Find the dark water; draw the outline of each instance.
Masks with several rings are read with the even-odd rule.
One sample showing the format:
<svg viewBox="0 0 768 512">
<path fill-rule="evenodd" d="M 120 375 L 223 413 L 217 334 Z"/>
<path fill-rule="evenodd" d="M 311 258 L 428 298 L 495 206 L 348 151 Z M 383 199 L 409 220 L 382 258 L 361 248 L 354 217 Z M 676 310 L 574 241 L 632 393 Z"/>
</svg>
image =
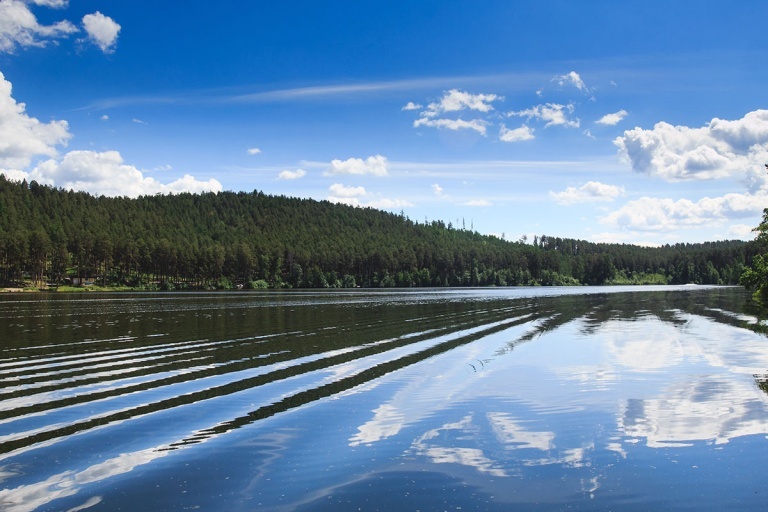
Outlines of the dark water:
<svg viewBox="0 0 768 512">
<path fill-rule="evenodd" d="M 740 288 L 607 288 L 305 293 L 2 295 L 0 308 L 0 511 L 52 511 L 463 510 L 765 510 L 768 506 L 768 394 L 768 337 L 757 332 L 763 325 L 745 309 L 748 295 Z"/>
</svg>

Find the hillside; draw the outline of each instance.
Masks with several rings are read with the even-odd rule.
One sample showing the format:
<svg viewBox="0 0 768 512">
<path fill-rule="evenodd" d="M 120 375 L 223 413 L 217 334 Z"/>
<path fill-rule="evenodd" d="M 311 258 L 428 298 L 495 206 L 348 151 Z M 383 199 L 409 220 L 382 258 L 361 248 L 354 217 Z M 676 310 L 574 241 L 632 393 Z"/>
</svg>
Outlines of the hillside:
<svg viewBox="0 0 768 512">
<path fill-rule="evenodd" d="M 671 283 L 736 284 L 744 265 L 750 263 L 755 251 L 754 244 L 737 241 L 668 245 L 657 249 L 620 244 L 600 244 L 541 235 L 531 244 L 512 242 L 447 225 L 442 222 L 418 223 L 402 215 L 320 201 L 267 195 L 257 191 L 145 196 L 135 199 L 101 197 L 24 182 L 8 181 L 0 174 L 0 286 L 10 286 L 32 282 L 37 286 L 87 281 L 113 285 L 120 284 L 141 288 L 326 287 L 544 285 L 666 282 Z"/>
</svg>

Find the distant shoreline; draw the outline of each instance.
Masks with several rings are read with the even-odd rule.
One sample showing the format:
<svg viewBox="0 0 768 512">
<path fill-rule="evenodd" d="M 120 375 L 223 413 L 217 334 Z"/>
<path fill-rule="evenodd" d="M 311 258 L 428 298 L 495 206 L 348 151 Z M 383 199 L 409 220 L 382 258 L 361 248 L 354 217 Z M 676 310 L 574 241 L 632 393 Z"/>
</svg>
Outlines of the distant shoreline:
<svg viewBox="0 0 768 512">
<path fill-rule="evenodd" d="M 279 288 L 251 289 L 215 289 L 211 290 L 197 289 L 151 290 L 144 288 L 120 287 L 104 287 L 100 286 L 90 287 L 78 287 L 65 286 L 51 289 L 46 289 L 11 287 L 0 288 L 0 294 L 9 293 L 119 293 L 123 292 L 128 293 L 185 292 L 240 291 L 248 292 L 257 291 L 308 291 L 331 290 L 327 288 Z M 467 289 L 471 288 L 488 289 L 508 289 L 534 287 L 539 288 L 561 287 L 574 288 L 614 287 L 621 286 L 642 288 L 649 286 L 687 287 L 712 286 L 732 287 L 736 285 L 699 285 L 692 283 L 684 285 L 665 283 L 611 283 L 599 285 L 570 285 L 566 286 L 550 285 L 514 286 L 456 287 L 439 287 L 435 289 Z M 426 287 L 416 287 L 400 288 L 396 287 L 386 288 L 369 288 L 357 287 L 356 290 L 415 290 L 422 289 Z M 339 288 L 336 290 L 354 290 L 349 288 Z"/>
</svg>

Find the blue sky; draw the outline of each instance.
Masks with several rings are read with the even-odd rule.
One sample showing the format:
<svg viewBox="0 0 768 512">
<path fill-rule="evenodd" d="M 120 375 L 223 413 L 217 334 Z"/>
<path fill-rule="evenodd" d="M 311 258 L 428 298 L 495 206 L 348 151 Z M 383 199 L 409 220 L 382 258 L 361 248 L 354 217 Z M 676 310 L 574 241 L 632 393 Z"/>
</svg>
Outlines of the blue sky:
<svg viewBox="0 0 768 512">
<path fill-rule="evenodd" d="M 762 22 L 768 14 L 768 3 L 761 1 L 448 1 L 240 2 L 0 0 L 0 171 L 7 176 L 110 196 L 214 190 L 253 191 L 342 202 L 402 212 L 418 222 L 437 220 L 511 240 L 543 234 L 602 242 L 657 244 L 750 238 L 768 203 L 768 109 L 768 42 Z"/>
</svg>

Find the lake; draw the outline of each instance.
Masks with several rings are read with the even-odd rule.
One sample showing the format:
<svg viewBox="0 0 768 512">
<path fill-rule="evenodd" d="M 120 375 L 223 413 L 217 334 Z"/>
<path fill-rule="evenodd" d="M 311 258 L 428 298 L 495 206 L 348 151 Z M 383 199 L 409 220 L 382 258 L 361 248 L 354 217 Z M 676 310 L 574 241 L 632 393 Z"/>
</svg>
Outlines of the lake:
<svg viewBox="0 0 768 512">
<path fill-rule="evenodd" d="M 768 343 L 763 323 L 748 308 L 749 294 L 739 287 L 612 287 L 133 294 L 5 294 L 0 297 L 0 509 L 7 512 L 52 511 L 461 510 L 759 510 L 768 507 L 768 477 L 762 474 L 768 455 Z"/>
</svg>

